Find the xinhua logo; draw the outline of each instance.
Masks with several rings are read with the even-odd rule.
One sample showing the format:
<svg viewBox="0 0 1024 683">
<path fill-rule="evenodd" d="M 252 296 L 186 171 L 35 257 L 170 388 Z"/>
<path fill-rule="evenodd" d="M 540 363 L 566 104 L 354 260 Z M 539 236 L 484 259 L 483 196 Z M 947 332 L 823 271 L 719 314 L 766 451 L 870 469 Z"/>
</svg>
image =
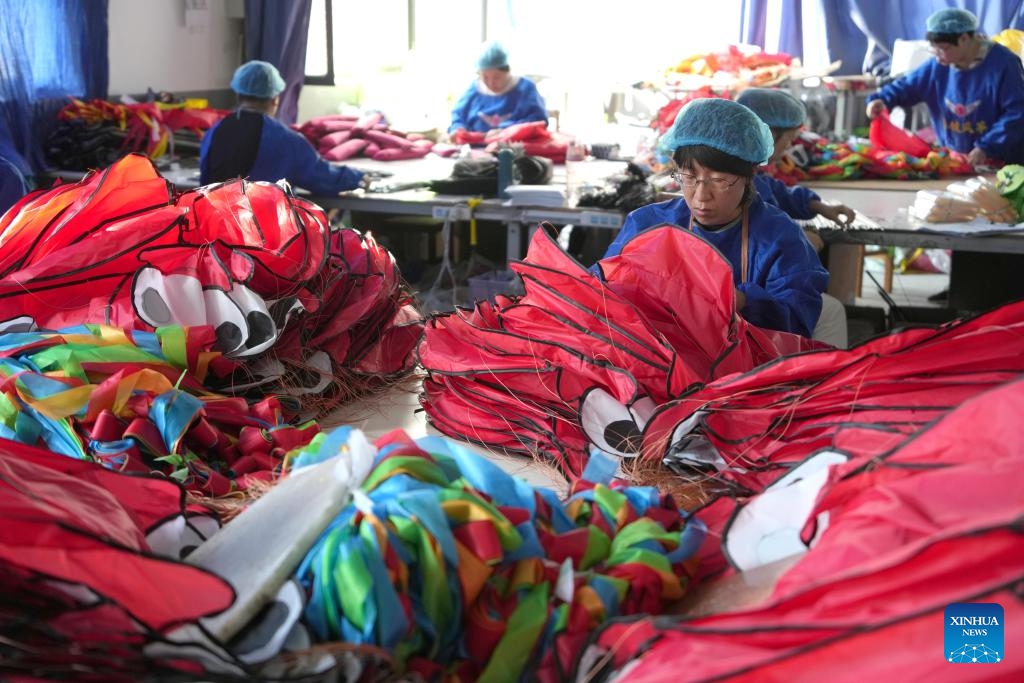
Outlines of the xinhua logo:
<svg viewBox="0 0 1024 683">
<path fill-rule="evenodd" d="M 947 606 L 944 615 L 944 634 L 945 658 L 949 663 L 972 664 L 1000 663 L 1004 658 L 1004 611 L 1001 605 L 994 603 L 955 603 Z"/>
</svg>

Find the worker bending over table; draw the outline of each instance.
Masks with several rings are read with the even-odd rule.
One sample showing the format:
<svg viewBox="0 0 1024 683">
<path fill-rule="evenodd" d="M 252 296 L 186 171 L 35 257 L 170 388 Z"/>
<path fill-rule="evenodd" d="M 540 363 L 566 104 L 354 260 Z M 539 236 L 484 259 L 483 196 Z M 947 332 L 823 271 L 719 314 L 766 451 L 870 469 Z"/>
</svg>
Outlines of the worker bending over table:
<svg viewBox="0 0 1024 683">
<path fill-rule="evenodd" d="M 948 8 L 933 13 L 926 22 L 927 38 L 935 57 L 867 98 L 867 117 L 874 119 L 889 107 L 910 107 L 920 102 L 926 103 L 937 140 L 942 145 L 965 155 L 972 166 L 1024 163 L 1024 67 L 1019 56 L 977 32 L 978 18 L 967 10 Z"/>
<path fill-rule="evenodd" d="M 806 110 L 802 102 L 785 90 L 762 88 L 747 88 L 735 100 L 753 111 L 770 129 L 774 142 L 774 148 L 769 164 L 777 163 L 792 145 L 806 121 Z M 855 211 L 844 204 L 826 204 L 815 191 L 799 185 L 791 187 L 771 176 L 763 167 L 754 175 L 754 184 L 760 197 L 767 203 L 775 205 L 793 219 L 805 221 L 820 215 L 841 226 L 849 225 L 855 218 Z M 813 337 L 844 349 L 849 342 L 845 308 L 838 299 L 824 292 L 822 310 Z M 804 228 L 805 236 L 818 253 L 826 246 L 813 228 Z"/>
<path fill-rule="evenodd" d="M 642 231 L 666 223 L 688 228 L 717 248 L 732 266 L 738 310 L 748 321 L 765 328 L 812 336 L 822 311 L 822 296 L 830 277 L 799 226 L 777 207 L 766 203 L 757 193 L 753 179 L 758 167 L 769 161 L 775 147 L 769 128 L 749 108 L 728 99 L 708 98 L 691 101 L 681 109 L 674 123 L 658 143 L 664 152 L 670 155 L 678 171 L 683 197 L 642 207 L 630 213 L 604 257 L 617 255 L 627 242 Z"/>
<path fill-rule="evenodd" d="M 239 67 L 234 74 L 230 85 L 238 96 L 238 107 L 215 125 L 204 135 L 200 150 L 200 184 L 204 185 L 236 178 L 273 182 L 283 179 L 314 194 L 330 195 L 364 186 L 364 173 L 345 166 L 332 164 L 321 157 L 305 137 L 274 118 L 279 105 L 279 95 L 285 88 L 285 82 L 276 68 L 268 62 L 253 60 Z"/>
<path fill-rule="evenodd" d="M 547 121 L 548 117 L 546 105 L 533 82 L 527 78 L 511 74 L 506 50 L 499 43 L 487 43 L 477 61 L 478 77 L 462 96 L 453 109 L 449 135 L 452 142 L 459 144 L 471 141 L 466 133 L 483 133 L 521 123 L 536 121 Z"/>
</svg>

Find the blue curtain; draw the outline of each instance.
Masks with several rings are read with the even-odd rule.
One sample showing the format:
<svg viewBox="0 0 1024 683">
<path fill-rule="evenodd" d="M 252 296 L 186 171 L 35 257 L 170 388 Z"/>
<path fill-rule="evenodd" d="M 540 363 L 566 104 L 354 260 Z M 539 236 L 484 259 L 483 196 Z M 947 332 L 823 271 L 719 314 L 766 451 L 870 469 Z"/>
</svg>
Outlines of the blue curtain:
<svg viewBox="0 0 1024 683">
<path fill-rule="evenodd" d="M 312 0 L 245 0 L 246 41 L 246 56 L 248 60 L 258 59 L 272 63 L 277 67 L 286 83 L 286 88 L 281 97 L 277 118 L 285 123 L 296 123 L 299 95 L 304 81 L 307 40 Z"/>
<path fill-rule="evenodd" d="M 924 38 L 926 18 L 934 12 L 945 7 L 961 7 L 977 15 L 983 32 L 991 36 L 1005 28 L 1024 28 L 1024 0 L 918 0 L 914 2 L 884 2 L 880 0 L 789 0 L 781 3 L 781 16 L 769 16 L 769 0 L 742 0 L 742 19 L 740 41 L 761 46 L 770 51 L 778 50 L 796 57 L 803 57 L 803 31 L 801 18 L 805 7 L 823 15 L 826 28 L 826 41 L 830 61 L 842 60 L 842 66 L 837 73 L 843 75 L 866 73 L 881 75 L 889 73 L 892 47 L 896 39 L 912 40 Z M 779 45 L 766 45 L 766 26 L 777 23 L 779 30 Z"/>
<path fill-rule="evenodd" d="M 68 96 L 91 99 L 107 97 L 109 75 L 108 54 L 107 0 L 3 0 L 3 8 L 0 12 L 0 110 L 5 124 L 0 129 L 8 131 L 14 148 L 38 170 L 46 169 L 47 164 L 43 154 L 43 143 L 55 123 L 55 113 L 66 104 Z"/>
<path fill-rule="evenodd" d="M 782 4 L 781 16 L 771 16 L 771 22 L 778 22 L 779 34 L 778 45 L 767 45 L 768 0 L 742 0 L 741 29 L 740 40 L 745 43 L 760 46 L 768 52 L 782 52 L 794 57 L 803 58 L 802 17 L 802 4 L 804 0 L 788 0 Z"/>
</svg>

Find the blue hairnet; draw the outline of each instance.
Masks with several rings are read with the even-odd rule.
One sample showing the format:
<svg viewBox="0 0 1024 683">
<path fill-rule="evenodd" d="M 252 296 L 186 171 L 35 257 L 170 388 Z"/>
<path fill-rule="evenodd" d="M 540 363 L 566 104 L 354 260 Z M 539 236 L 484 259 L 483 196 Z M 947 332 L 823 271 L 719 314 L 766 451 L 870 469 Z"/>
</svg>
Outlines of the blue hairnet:
<svg viewBox="0 0 1024 683">
<path fill-rule="evenodd" d="M 945 8 L 934 13 L 927 19 L 926 28 L 928 33 L 957 34 L 976 31 L 978 27 L 978 18 L 970 12 L 962 9 L 952 8 Z"/>
<path fill-rule="evenodd" d="M 781 129 L 791 129 L 801 127 L 806 121 L 806 111 L 803 103 L 787 91 L 775 89 L 761 88 L 748 88 L 740 93 L 736 101 L 752 110 L 762 121 L 772 128 Z"/>
<path fill-rule="evenodd" d="M 265 99 L 270 99 L 281 93 L 286 87 L 285 82 L 276 68 L 268 62 L 256 60 L 252 60 L 239 67 L 235 72 L 231 82 L 231 88 L 240 95 Z"/>
<path fill-rule="evenodd" d="M 478 70 L 503 68 L 508 66 L 508 55 L 504 48 L 498 43 L 488 43 L 480 55 L 477 64 Z"/>
<path fill-rule="evenodd" d="M 750 109 L 734 101 L 717 98 L 700 98 L 687 103 L 679 112 L 672 126 L 659 140 L 658 148 L 670 156 L 679 147 L 695 145 L 705 145 L 753 164 L 765 164 L 774 151 L 774 139 L 768 126 Z"/>
</svg>

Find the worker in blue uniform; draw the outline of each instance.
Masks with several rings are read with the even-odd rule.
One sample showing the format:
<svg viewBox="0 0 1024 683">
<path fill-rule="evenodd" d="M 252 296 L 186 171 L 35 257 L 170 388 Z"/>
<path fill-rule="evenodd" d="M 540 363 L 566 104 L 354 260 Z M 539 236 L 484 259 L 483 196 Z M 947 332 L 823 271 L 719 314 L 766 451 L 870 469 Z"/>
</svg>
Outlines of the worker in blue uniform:
<svg viewBox="0 0 1024 683">
<path fill-rule="evenodd" d="M 499 43 L 488 43 L 477 60 L 478 78 L 461 97 L 453 109 L 449 137 L 456 143 L 464 142 L 462 137 L 465 132 L 486 132 L 521 123 L 536 121 L 547 121 L 548 117 L 546 105 L 535 84 L 527 78 L 511 74 L 506 50 Z"/>
<path fill-rule="evenodd" d="M 798 225 L 777 207 L 766 203 L 754 188 L 753 177 L 758 167 L 768 161 L 775 146 L 769 129 L 751 110 L 733 101 L 715 98 L 693 100 L 681 109 L 674 123 L 658 144 L 673 159 L 684 197 L 642 207 L 630 213 L 604 258 L 618 254 L 629 240 L 648 228 L 667 223 L 686 227 L 716 247 L 732 266 L 738 309 L 747 320 L 761 327 L 811 336 L 822 309 L 822 296 L 830 277 Z"/>
<path fill-rule="evenodd" d="M 1024 162 L 1024 67 L 1019 56 L 977 32 L 978 18 L 964 9 L 948 8 L 933 13 L 926 21 L 927 38 L 936 57 L 868 97 L 867 116 L 874 119 L 887 108 L 912 106 L 920 102 L 926 102 L 937 140 L 944 146 L 966 155 L 969 162 L 975 166 Z"/>
<path fill-rule="evenodd" d="M 238 107 L 216 124 L 204 135 L 200 150 L 200 183 L 204 185 L 242 177 L 250 180 L 275 182 L 283 179 L 316 195 L 329 195 L 363 186 L 364 174 L 346 166 L 333 164 L 323 159 L 303 136 L 274 118 L 285 83 L 277 69 L 268 62 L 253 60 L 236 69 L 230 86 L 238 96 Z"/>
<path fill-rule="evenodd" d="M 748 88 L 740 93 L 736 101 L 752 110 L 770 129 L 775 143 L 770 163 L 777 163 L 791 146 L 798 135 L 806 120 L 806 111 L 803 103 L 785 90 L 762 88 Z M 820 215 L 841 226 L 851 222 L 855 216 L 855 212 L 843 204 L 825 204 L 815 191 L 799 185 L 789 186 L 765 172 L 758 172 L 754 178 L 755 187 L 762 198 L 768 203 L 776 205 L 795 220 L 809 220 Z M 821 245 L 815 242 L 816 236 L 807 235 L 819 250 Z"/>
<path fill-rule="evenodd" d="M 792 145 L 806 121 L 806 110 L 802 102 L 785 90 L 764 88 L 747 88 L 735 100 L 753 111 L 769 128 L 774 140 L 774 150 L 769 163 L 777 163 Z M 820 215 L 840 226 L 850 224 L 856 216 L 854 210 L 843 204 L 825 204 L 817 193 L 801 185 L 789 186 L 762 170 L 754 175 L 754 185 L 759 195 L 765 202 L 776 206 L 793 219 L 806 221 Z M 812 337 L 843 349 L 848 345 L 848 330 L 845 307 L 839 300 L 826 293 L 822 295 L 822 312 L 813 331 Z M 816 251 L 821 252 L 825 245 L 815 227 L 804 227 L 804 234 Z"/>
</svg>

